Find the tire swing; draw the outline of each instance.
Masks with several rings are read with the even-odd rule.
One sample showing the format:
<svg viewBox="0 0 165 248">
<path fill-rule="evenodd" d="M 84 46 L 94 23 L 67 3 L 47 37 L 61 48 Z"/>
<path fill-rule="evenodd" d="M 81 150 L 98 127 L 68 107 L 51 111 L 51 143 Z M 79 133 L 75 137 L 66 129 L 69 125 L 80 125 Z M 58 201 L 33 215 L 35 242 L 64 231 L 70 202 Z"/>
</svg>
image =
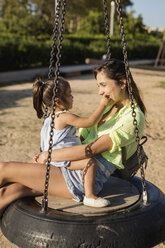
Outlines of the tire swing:
<svg viewBox="0 0 165 248">
<path fill-rule="evenodd" d="M 55 98 L 57 90 L 60 62 L 60 57 L 62 45 L 65 10 L 66 0 L 58 0 L 57 4 L 55 24 L 53 41 L 49 71 L 49 78 L 53 77 L 55 42 L 58 41 L 57 50 L 54 81 L 53 110 L 46 172 L 45 189 L 41 205 L 37 199 L 31 197 L 18 200 L 10 205 L 4 213 L 2 220 L 1 226 L 3 234 L 13 243 L 23 248 L 37 248 L 41 247 L 58 248 L 106 248 L 110 247 L 119 248 L 149 248 L 154 246 L 165 240 L 165 201 L 164 194 L 155 186 L 149 182 L 145 181 L 143 165 L 146 160 L 138 134 L 136 115 L 134 108 L 132 90 L 127 55 L 125 37 L 123 23 L 121 15 L 120 0 L 115 0 L 119 16 L 125 66 L 128 86 L 131 103 L 133 120 L 137 145 L 137 152 L 130 162 L 134 164 L 133 169 L 127 166 L 127 160 L 125 164 L 126 169 L 119 179 L 115 174 L 106 184 L 100 195 L 112 199 L 112 206 L 100 209 L 89 208 L 81 203 L 75 203 L 71 200 L 54 197 L 53 208 L 48 207 L 48 187 L 51 157 L 55 107 Z M 103 0 L 104 4 L 104 9 L 108 49 L 107 56 L 107 60 L 110 59 L 110 44 L 107 9 L 107 1 Z M 142 179 L 135 177 L 128 177 L 134 174 L 139 167 Z M 47 109 L 45 115 L 47 115 Z"/>
</svg>

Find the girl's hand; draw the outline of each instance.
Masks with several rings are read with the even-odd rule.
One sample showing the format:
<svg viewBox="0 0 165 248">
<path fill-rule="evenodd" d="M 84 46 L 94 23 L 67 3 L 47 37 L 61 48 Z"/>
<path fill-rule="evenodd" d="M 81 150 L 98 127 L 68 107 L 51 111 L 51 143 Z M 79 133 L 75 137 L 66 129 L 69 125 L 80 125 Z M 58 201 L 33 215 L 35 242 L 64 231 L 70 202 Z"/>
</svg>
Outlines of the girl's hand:
<svg viewBox="0 0 165 248">
<path fill-rule="evenodd" d="M 102 105 L 107 106 L 110 102 L 111 100 L 110 95 L 104 95 L 106 94 L 102 95 L 102 97 L 100 103 Z"/>
</svg>

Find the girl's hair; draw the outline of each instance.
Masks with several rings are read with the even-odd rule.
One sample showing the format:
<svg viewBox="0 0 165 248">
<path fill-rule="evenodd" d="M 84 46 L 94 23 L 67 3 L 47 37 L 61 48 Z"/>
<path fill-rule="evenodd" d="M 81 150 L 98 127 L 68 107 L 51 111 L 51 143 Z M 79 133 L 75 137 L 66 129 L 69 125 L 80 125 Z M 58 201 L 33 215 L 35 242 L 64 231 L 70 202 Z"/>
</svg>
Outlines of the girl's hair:
<svg viewBox="0 0 165 248">
<path fill-rule="evenodd" d="M 54 86 L 54 82 L 53 80 L 49 80 L 45 82 L 44 82 L 39 78 L 40 79 L 36 79 L 33 85 L 33 106 L 37 113 L 38 118 L 42 118 L 44 113 L 44 105 L 47 107 L 51 107 L 52 105 L 53 90 Z M 67 103 L 65 98 L 66 96 L 66 91 L 70 86 L 68 81 L 61 77 L 59 77 L 58 80 L 58 85 L 57 89 L 56 98 L 60 98 L 63 102 Z"/>
<path fill-rule="evenodd" d="M 114 79 L 117 84 L 117 85 L 121 85 L 123 79 L 127 80 L 126 79 L 125 65 L 122 61 L 115 59 L 110 59 L 109 61 L 97 67 L 94 71 L 95 78 L 96 78 L 98 73 L 100 72 L 104 72 L 108 78 L 112 79 L 113 81 Z M 132 90 L 133 96 L 143 113 L 145 114 L 146 110 L 145 106 L 141 98 L 138 87 L 137 86 L 133 79 L 132 74 L 131 76 L 131 80 Z M 128 90 L 128 86 L 127 84 L 126 89 L 128 94 L 129 94 Z"/>
</svg>

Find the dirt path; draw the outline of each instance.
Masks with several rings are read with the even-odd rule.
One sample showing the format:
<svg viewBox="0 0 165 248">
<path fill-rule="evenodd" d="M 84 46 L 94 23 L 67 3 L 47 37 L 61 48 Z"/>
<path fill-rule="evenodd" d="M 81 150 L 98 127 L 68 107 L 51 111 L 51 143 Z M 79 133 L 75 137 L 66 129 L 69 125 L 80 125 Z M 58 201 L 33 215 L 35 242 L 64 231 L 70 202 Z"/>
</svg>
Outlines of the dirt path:
<svg viewBox="0 0 165 248">
<path fill-rule="evenodd" d="M 33 155 L 39 151 L 40 143 L 40 129 L 43 121 L 37 119 L 34 111 L 32 107 L 32 82 L 26 83 L 16 84 L 4 87 L 0 87 L 0 157 L 0 161 L 7 161 L 11 160 L 20 161 L 31 162 Z M 145 129 L 145 133 L 148 137 L 148 141 L 145 145 L 145 150 L 149 158 L 148 167 L 146 173 L 146 179 L 155 184 L 165 193 L 165 185 L 164 181 L 165 175 L 164 163 L 165 159 L 165 88 L 158 87 L 159 82 L 164 81 L 165 72 L 157 72 L 145 71 L 137 69 L 132 69 L 135 81 L 141 90 L 144 101 L 147 108 L 147 125 Z M 97 87 L 92 75 L 87 75 L 69 79 L 73 90 L 74 102 L 73 112 L 79 115 L 89 115 L 96 107 L 99 101 L 99 97 L 97 95 Z M 164 246 L 160 244 L 157 248 L 163 248 Z M 0 247 L 12 247 L 10 246 L 1 246 L 0 242 Z"/>
</svg>

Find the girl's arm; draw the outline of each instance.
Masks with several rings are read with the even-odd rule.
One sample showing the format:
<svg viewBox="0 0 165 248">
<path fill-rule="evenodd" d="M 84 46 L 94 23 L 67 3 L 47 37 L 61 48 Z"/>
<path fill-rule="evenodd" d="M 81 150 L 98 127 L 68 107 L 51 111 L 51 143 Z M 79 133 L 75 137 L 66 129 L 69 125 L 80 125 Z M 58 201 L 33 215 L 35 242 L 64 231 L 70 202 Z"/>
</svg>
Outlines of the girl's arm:
<svg viewBox="0 0 165 248">
<path fill-rule="evenodd" d="M 61 149 L 53 150 L 51 156 L 51 160 L 54 161 L 74 161 L 81 160 L 87 158 L 93 157 L 95 155 L 106 151 L 112 149 L 113 144 L 112 140 L 109 135 L 106 135 L 102 136 L 93 142 L 89 144 L 85 144 Z M 40 154 L 37 162 L 40 163 L 46 163 L 48 155 L 48 154 L 47 150 L 46 152 L 43 152 Z"/>
<path fill-rule="evenodd" d="M 94 126 L 100 119 L 109 102 L 109 96 L 102 96 L 99 107 L 96 110 L 93 114 L 88 117 L 80 117 L 76 115 L 69 113 L 63 115 L 63 122 L 65 126 L 70 125 L 74 126 L 78 128 L 85 128 Z"/>
</svg>

